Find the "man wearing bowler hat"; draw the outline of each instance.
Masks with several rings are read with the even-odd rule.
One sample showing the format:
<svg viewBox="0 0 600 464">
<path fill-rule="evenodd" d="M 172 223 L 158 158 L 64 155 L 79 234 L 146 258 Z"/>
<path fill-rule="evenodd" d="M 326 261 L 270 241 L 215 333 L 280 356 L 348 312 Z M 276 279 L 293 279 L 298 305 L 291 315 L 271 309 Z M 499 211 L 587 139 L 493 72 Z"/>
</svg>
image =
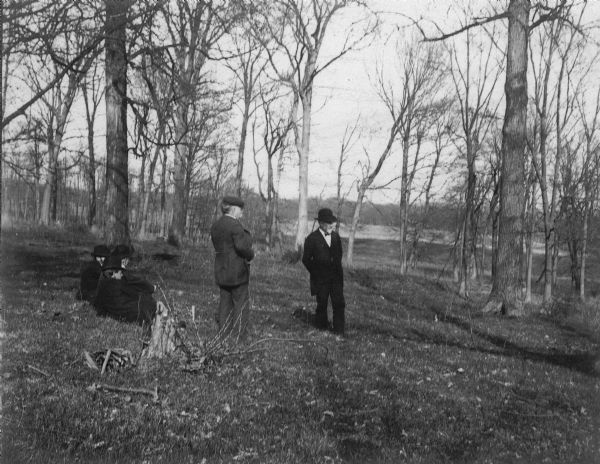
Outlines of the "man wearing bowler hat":
<svg viewBox="0 0 600 464">
<path fill-rule="evenodd" d="M 225 196 L 222 200 L 221 205 L 222 217 L 211 226 L 211 239 L 216 252 L 215 257 L 214 270 L 216 283 L 220 290 L 220 300 L 216 315 L 220 337 L 225 338 L 232 336 L 235 341 L 245 341 L 247 334 L 250 307 L 249 292 L 250 261 L 254 258 L 251 233 L 242 226 L 240 220 L 243 215 L 244 201 L 236 196 Z"/>
<path fill-rule="evenodd" d="M 330 298 L 333 311 L 333 320 L 332 329 L 334 333 L 344 336 L 345 326 L 345 302 L 343 292 L 342 246 L 339 234 L 334 231 L 337 219 L 329 208 L 319 209 L 317 220 L 319 224 L 319 228 L 308 235 L 305 241 L 302 261 L 310 274 L 310 294 L 316 296 L 317 307 L 316 305 L 315 324 L 319 329 L 328 329 L 329 325 L 327 312 L 328 302 Z"/>
</svg>

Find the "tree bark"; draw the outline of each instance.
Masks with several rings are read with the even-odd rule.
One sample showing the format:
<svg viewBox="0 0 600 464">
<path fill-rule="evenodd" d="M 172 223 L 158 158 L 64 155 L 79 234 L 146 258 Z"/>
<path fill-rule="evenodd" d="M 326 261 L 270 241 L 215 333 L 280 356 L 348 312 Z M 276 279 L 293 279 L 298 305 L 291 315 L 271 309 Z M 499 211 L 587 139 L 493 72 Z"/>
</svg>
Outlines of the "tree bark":
<svg viewBox="0 0 600 464">
<path fill-rule="evenodd" d="M 308 171 L 310 151 L 311 118 L 312 106 L 312 89 L 311 87 L 304 90 L 301 96 L 302 108 L 302 134 L 299 146 L 297 146 L 299 157 L 299 198 L 297 222 L 297 232 L 295 242 L 297 253 L 301 256 L 303 250 L 303 246 L 308 230 L 308 212 L 307 208 L 308 198 Z M 314 67 L 312 71 L 306 71 L 308 74 L 314 72 Z"/>
<path fill-rule="evenodd" d="M 129 9 L 130 1 L 106 0 L 106 37 L 105 41 L 106 107 L 106 148 L 107 152 L 106 165 L 106 220 L 104 232 L 107 244 L 130 243 L 129 228 L 129 197 L 127 127 L 127 75 L 126 36 L 127 14 Z"/>
<path fill-rule="evenodd" d="M 529 19 L 530 2 L 526 0 L 511 0 L 508 9 L 508 34 L 506 80 L 505 86 L 506 104 L 505 115 L 502 133 L 502 153 L 499 226 L 497 271 L 494 277 L 490 301 L 500 302 L 501 310 L 508 315 L 516 315 L 522 313 L 520 266 L 522 255 L 523 210 L 524 190 L 524 161 L 526 145 L 527 111 L 527 79 Z"/>
</svg>

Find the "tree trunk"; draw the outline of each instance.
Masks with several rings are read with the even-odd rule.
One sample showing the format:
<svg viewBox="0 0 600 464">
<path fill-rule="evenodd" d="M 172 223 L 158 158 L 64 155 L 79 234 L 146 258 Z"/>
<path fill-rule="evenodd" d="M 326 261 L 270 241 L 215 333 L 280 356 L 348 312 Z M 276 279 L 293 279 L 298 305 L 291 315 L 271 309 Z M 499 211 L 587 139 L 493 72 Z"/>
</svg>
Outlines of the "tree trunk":
<svg viewBox="0 0 600 464">
<path fill-rule="evenodd" d="M 525 302 L 529 304 L 532 300 L 532 286 L 533 264 L 533 237 L 535 228 L 536 196 L 536 186 L 535 182 L 532 182 L 530 203 L 529 220 L 526 243 L 526 289 Z"/>
<path fill-rule="evenodd" d="M 105 40 L 106 108 L 106 209 L 105 238 L 108 244 L 125 243 L 130 243 L 129 229 L 128 206 L 129 198 L 127 130 L 127 78 L 126 33 L 127 15 L 130 1 L 106 0 L 106 30 L 107 36 Z"/>
<path fill-rule="evenodd" d="M 349 237 L 347 253 L 347 264 L 349 267 L 353 266 L 353 253 L 355 237 L 359 222 L 360 218 L 361 209 L 364 198 L 367 188 L 367 186 L 363 184 L 359 188 L 352 221 L 351 226 L 349 233 Z"/>
<path fill-rule="evenodd" d="M 4 53 L 4 3 L 0 1 L 0 77 L 0 121 L 3 121 L 4 117 L 4 107 L 5 97 L 3 81 Z M 0 125 L 0 242 L 1 240 L 1 221 L 3 209 L 2 207 L 3 201 L 3 161 L 4 157 L 3 150 L 3 125 Z"/>
<path fill-rule="evenodd" d="M 308 195 L 308 172 L 310 149 L 311 119 L 312 103 L 312 88 L 307 88 L 301 97 L 302 105 L 302 134 L 300 144 L 298 147 L 299 161 L 299 187 L 297 227 L 297 231 L 295 241 L 295 245 L 299 255 L 301 256 L 303 250 L 303 246 L 308 230 L 308 213 L 307 209 Z"/>
<path fill-rule="evenodd" d="M 505 85 L 506 105 L 502 136 L 502 154 L 497 272 L 494 278 L 489 304 L 499 306 L 506 315 L 515 315 L 522 313 L 522 302 L 520 293 L 520 264 L 522 257 L 523 208 L 522 204 L 524 197 L 524 165 L 527 131 L 527 80 L 529 17 L 530 2 L 526 0 L 511 0 L 508 9 L 509 16 L 507 54 L 506 81 Z"/>
<path fill-rule="evenodd" d="M 408 200 L 408 192 L 409 188 L 408 183 L 408 163 L 410 131 L 410 126 L 406 131 L 403 138 L 401 179 L 400 198 L 400 274 L 405 276 L 407 268 L 407 239 Z"/>
<path fill-rule="evenodd" d="M 235 181 L 236 183 L 236 192 L 238 196 L 242 196 L 242 185 L 244 161 L 245 146 L 247 135 L 247 128 L 249 120 L 251 99 L 251 94 L 250 96 L 246 90 L 244 101 L 244 109 L 241 128 L 241 132 L 238 150 L 238 159 L 236 177 Z"/>
<path fill-rule="evenodd" d="M 148 212 L 150 196 L 152 192 L 152 188 L 155 171 L 158 158 L 162 149 L 161 145 L 164 140 L 164 126 L 161 124 L 158 131 L 157 146 L 155 147 L 155 151 L 149 167 L 148 181 L 148 185 L 144 192 L 143 198 L 141 203 L 140 220 L 140 225 L 138 235 L 141 239 L 146 238 L 147 234 Z"/>
<path fill-rule="evenodd" d="M 173 205 L 173 219 L 169 228 L 169 238 L 170 242 L 177 246 L 181 245 L 183 240 L 186 223 L 187 210 L 185 208 L 185 195 L 186 197 L 185 186 L 186 160 L 187 160 L 186 151 L 188 148 L 186 143 L 182 143 L 181 138 L 187 137 L 183 133 L 183 128 L 178 137 L 178 143 L 175 150 L 174 171 L 173 180 L 174 184 Z"/>
</svg>

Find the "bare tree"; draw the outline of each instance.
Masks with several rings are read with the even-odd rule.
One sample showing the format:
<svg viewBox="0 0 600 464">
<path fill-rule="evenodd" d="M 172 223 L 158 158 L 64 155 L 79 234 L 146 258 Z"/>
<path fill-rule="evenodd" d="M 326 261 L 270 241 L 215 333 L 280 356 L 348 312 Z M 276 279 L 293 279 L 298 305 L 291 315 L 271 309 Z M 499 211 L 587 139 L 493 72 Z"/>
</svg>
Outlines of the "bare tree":
<svg viewBox="0 0 600 464">
<path fill-rule="evenodd" d="M 298 219 L 295 243 L 297 251 L 301 252 L 308 228 L 308 170 L 310 154 L 310 141 L 314 83 L 317 76 L 335 62 L 364 42 L 374 29 L 374 25 L 367 19 L 361 19 L 357 24 L 353 24 L 338 50 L 323 63 L 319 63 L 319 56 L 332 20 L 342 9 L 352 6 L 362 6 L 363 2 L 359 0 L 274 0 L 267 9 L 258 9 L 256 16 L 260 18 L 253 26 L 256 37 L 263 37 L 266 30 L 273 45 L 266 48 L 270 63 L 279 80 L 292 89 L 292 109 L 297 110 L 301 102 L 302 114 L 299 122 L 294 125 L 294 138 L 299 160 L 299 180 Z"/>
<path fill-rule="evenodd" d="M 443 79 L 444 61 L 441 56 L 439 47 L 434 44 L 419 44 L 413 39 L 410 43 L 397 43 L 398 59 L 402 64 L 397 77 L 386 84 L 382 72 L 379 78 L 379 94 L 392 116 L 398 123 L 398 130 L 397 135 L 400 139 L 402 144 L 402 162 L 400 194 L 400 259 L 401 263 L 400 272 L 404 274 L 407 268 L 407 245 L 409 210 L 410 200 L 413 181 L 420 162 L 422 144 L 424 139 L 427 126 L 428 115 L 443 85 Z M 410 158 L 411 151 L 413 155 L 412 164 Z"/>
<path fill-rule="evenodd" d="M 276 237 L 276 225 L 275 206 L 277 198 L 277 190 L 275 184 L 276 172 L 273 163 L 273 158 L 278 155 L 282 157 L 287 145 L 287 138 L 292 126 L 291 115 L 278 116 L 275 107 L 276 100 L 267 98 L 263 92 L 261 92 L 264 126 L 262 138 L 262 147 L 266 153 L 267 161 L 266 193 L 262 186 L 263 182 L 263 177 L 258 159 L 255 139 L 256 127 L 256 120 L 252 129 L 253 138 L 254 159 L 258 180 L 259 194 L 265 206 L 265 240 L 268 247 L 273 247 Z"/>
<path fill-rule="evenodd" d="M 263 42 L 257 39 L 251 34 L 245 26 L 239 30 L 232 34 L 232 38 L 235 56 L 232 60 L 228 60 L 224 63 L 235 75 L 237 83 L 241 86 L 242 100 L 242 106 L 241 110 L 242 116 L 238 154 L 236 177 L 235 181 L 236 185 L 235 190 L 238 195 L 242 195 L 242 186 L 245 148 L 249 121 L 253 114 L 253 103 L 258 95 L 257 88 L 257 83 L 263 73 L 268 62 L 265 58 L 264 47 Z"/>
<path fill-rule="evenodd" d="M 441 160 L 442 154 L 446 151 L 452 140 L 452 135 L 455 131 L 453 117 L 451 110 L 452 100 L 443 100 L 437 105 L 429 108 L 429 116 L 426 123 L 431 125 L 431 131 L 430 140 L 433 145 L 433 157 L 429 169 L 429 174 L 422 190 L 421 195 L 425 198 L 419 215 L 421 220 L 417 220 L 412 237 L 410 249 L 408 253 L 408 261 L 411 266 L 415 268 L 418 258 L 418 250 L 419 244 L 423 231 L 427 226 L 427 221 L 429 217 L 431 200 L 433 195 L 432 188 Z"/>
<path fill-rule="evenodd" d="M 343 205 L 348 194 L 354 183 L 349 186 L 347 191 L 343 191 L 343 169 L 348 160 L 349 152 L 357 141 L 357 130 L 360 117 L 358 117 L 352 126 L 348 125 L 346 126 L 341 144 L 340 149 L 337 167 L 336 188 L 336 195 L 337 205 L 336 212 L 338 220 L 336 224 L 336 232 L 339 233 Z"/>
<path fill-rule="evenodd" d="M 466 59 L 459 58 L 456 47 L 451 48 L 451 75 L 458 104 L 461 124 L 457 139 L 461 142 L 459 149 L 464 158 L 466 165 L 464 208 L 464 214 L 461 232 L 462 239 L 459 271 L 459 294 L 465 297 L 469 295 L 468 283 L 470 276 L 470 269 L 474 267 L 478 218 L 476 212 L 476 190 L 480 173 L 477 172 L 477 163 L 481 148 L 489 132 L 491 124 L 494 120 L 498 102 L 492 99 L 499 78 L 503 67 L 494 62 L 492 50 L 494 46 L 493 31 L 491 40 L 486 40 L 487 44 L 475 43 L 470 31 L 465 31 Z"/>
<path fill-rule="evenodd" d="M 528 0 L 511 0 L 508 9 L 508 36 L 505 91 L 506 99 L 505 117 L 502 132 L 502 149 L 501 182 L 497 271 L 493 277 L 493 287 L 486 309 L 500 306 L 506 314 L 519 313 L 522 309 L 520 267 L 522 253 L 524 180 L 524 165 L 523 161 L 527 139 L 527 58 L 529 27 L 529 15 L 530 5 Z"/>
<path fill-rule="evenodd" d="M 542 2 L 536 3 L 531 22 L 530 17 L 531 4 L 529 0 L 510 0 L 508 8 L 484 18 L 479 18 L 450 33 L 441 35 L 431 40 L 443 40 L 473 28 L 501 19 L 508 19 L 506 81 L 505 85 L 506 105 L 503 130 L 498 251 L 496 272 L 493 276 L 493 286 L 485 311 L 502 309 L 506 314 L 519 314 L 522 309 L 522 301 L 520 297 L 520 279 L 523 221 L 522 221 L 524 194 L 524 165 L 523 161 L 527 140 L 526 128 L 527 114 L 527 71 L 528 59 L 527 54 L 530 31 L 544 23 L 566 18 L 567 0 L 562 0 L 552 7 Z"/>
<path fill-rule="evenodd" d="M 130 1 L 106 0 L 106 29 L 107 33 L 105 42 L 106 112 L 106 211 L 105 238 L 108 243 L 130 243 L 129 226 L 129 197 L 127 124 L 127 68 L 126 37 L 127 17 L 130 6 Z"/>
<path fill-rule="evenodd" d="M 87 177 L 88 180 L 89 198 L 87 224 L 90 227 L 97 223 L 97 205 L 96 174 L 97 166 L 95 146 L 94 142 L 95 134 L 94 125 L 101 100 L 104 95 L 104 87 L 99 85 L 97 61 L 96 60 L 90 70 L 91 74 L 88 74 L 82 82 L 81 87 L 85 108 L 87 128 L 88 156 Z"/>
<path fill-rule="evenodd" d="M 582 301 L 585 299 L 585 289 L 586 269 L 589 235 L 589 223 L 600 188 L 599 177 L 600 179 L 600 140 L 599 136 L 600 130 L 600 85 L 597 90 L 593 108 L 591 113 L 585 112 L 586 105 L 583 96 L 579 102 L 580 118 L 584 129 L 585 157 L 582 171 L 583 193 L 583 211 L 581 237 L 580 275 L 579 296 Z"/>
<path fill-rule="evenodd" d="M 174 193 L 173 218 L 169 232 L 170 241 L 178 245 L 182 242 L 187 226 L 189 191 L 185 187 L 190 185 L 190 173 L 193 167 L 189 162 L 196 155 L 192 150 L 196 145 L 194 128 L 203 123 L 199 119 L 204 120 L 204 116 L 198 113 L 202 107 L 199 101 L 208 96 L 209 80 L 205 66 L 208 61 L 213 58 L 219 42 L 239 18 L 239 13 L 230 1 L 223 2 L 215 0 L 200 2 L 188 0 L 177 0 L 171 4 L 166 4 L 160 9 L 167 28 L 170 43 L 164 47 L 168 54 L 169 72 L 174 81 L 174 88 L 176 103 L 174 110 L 175 125 L 174 136 L 175 149 L 174 170 Z"/>
</svg>

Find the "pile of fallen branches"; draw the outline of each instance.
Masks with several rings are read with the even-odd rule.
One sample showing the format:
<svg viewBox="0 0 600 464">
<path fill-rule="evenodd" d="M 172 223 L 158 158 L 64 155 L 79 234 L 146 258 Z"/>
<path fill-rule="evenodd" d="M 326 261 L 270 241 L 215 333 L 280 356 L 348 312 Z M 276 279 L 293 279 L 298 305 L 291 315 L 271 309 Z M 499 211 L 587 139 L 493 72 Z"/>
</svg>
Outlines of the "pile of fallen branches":
<svg viewBox="0 0 600 464">
<path fill-rule="evenodd" d="M 100 371 L 101 375 L 108 371 L 120 371 L 124 369 L 135 365 L 131 352 L 129 350 L 117 349 L 112 348 L 93 352 L 84 351 L 84 357 L 87 365 L 91 368 Z"/>
</svg>

